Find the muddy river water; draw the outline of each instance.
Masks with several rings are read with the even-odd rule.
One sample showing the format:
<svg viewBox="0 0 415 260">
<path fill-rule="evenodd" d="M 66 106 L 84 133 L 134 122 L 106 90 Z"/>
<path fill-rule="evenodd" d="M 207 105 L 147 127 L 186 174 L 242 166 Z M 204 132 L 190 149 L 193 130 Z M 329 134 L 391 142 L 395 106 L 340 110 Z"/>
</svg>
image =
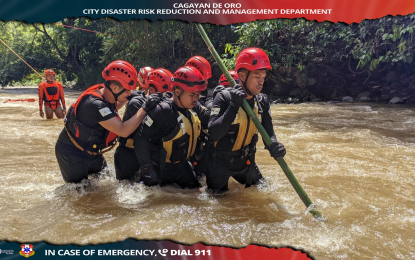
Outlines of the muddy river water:
<svg viewBox="0 0 415 260">
<path fill-rule="evenodd" d="M 39 117 L 36 88 L 23 87 L 0 90 L 0 241 L 38 242 L 42 241 L 60 245 L 73 243 L 80 245 L 122 241 L 128 238 L 143 240 L 170 240 L 187 244 L 200 243 L 238 247 L 254 244 L 276 247 L 289 246 L 306 251 L 316 259 L 415 259 L 415 108 L 410 106 L 366 103 L 316 103 L 292 105 L 272 105 L 273 124 L 278 138 L 287 148 L 285 160 L 311 199 L 328 221 L 318 221 L 305 212 L 305 207 L 275 161 L 270 158 L 262 143 L 258 143 L 257 162 L 267 181 L 248 190 L 231 179 L 229 192 L 223 196 L 214 196 L 198 190 L 180 190 L 169 187 L 163 188 L 118 182 L 115 178 L 113 162 L 113 150 L 105 155 L 110 168 L 108 174 L 98 179 L 94 179 L 92 188 L 78 191 L 74 185 L 64 184 L 54 153 L 54 145 L 63 126 L 63 120 L 46 120 Z M 81 92 L 66 90 L 67 107 Z M 36 98 L 36 102 L 4 102 L 9 99 L 19 99 Z"/>
</svg>

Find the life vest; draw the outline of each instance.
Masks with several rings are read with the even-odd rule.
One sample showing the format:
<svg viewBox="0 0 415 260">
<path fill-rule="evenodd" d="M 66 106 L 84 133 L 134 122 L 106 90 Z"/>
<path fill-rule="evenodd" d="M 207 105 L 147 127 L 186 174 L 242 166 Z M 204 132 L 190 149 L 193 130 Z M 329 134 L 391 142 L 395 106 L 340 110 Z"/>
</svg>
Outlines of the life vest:
<svg viewBox="0 0 415 260">
<path fill-rule="evenodd" d="M 163 138 L 163 147 L 167 153 L 166 158 L 166 163 L 171 163 L 173 164 L 186 161 L 195 151 L 198 137 L 199 137 L 201 129 L 201 122 L 196 113 L 189 109 L 191 121 L 184 115 L 181 112 L 177 111 L 177 124 L 175 128 L 172 133 L 164 137 Z"/>
<path fill-rule="evenodd" d="M 58 103 L 61 98 L 60 96 L 60 92 L 59 83 L 55 81 L 53 83 L 49 83 L 46 81 L 43 82 L 39 84 L 43 90 L 43 101 L 46 103 Z"/>
<path fill-rule="evenodd" d="M 228 131 L 221 139 L 214 143 L 214 145 L 218 151 L 226 151 L 231 152 L 238 151 L 247 146 L 251 143 L 253 136 L 258 132 L 256 127 L 252 119 L 248 115 L 246 111 L 241 106 L 239 109 L 237 114 Z M 263 110 L 259 107 L 256 96 L 255 98 L 255 104 L 253 110 L 254 114 L 256 115 L 260 122 L 262 122 L 262 118 Z"/>
<path fill-rule="evenodd" d="M 77 116 L 77 112 L 78 106 L 84 97 L 92 95 L 97 99 L 101 100 L 105 100 L 102 94 L 99 90 L 105 87 L 103 86 L 105 85 L 99 84 L 93 86 L 89 88 L 84 92 L 81 95 L 77 100 L 69 109 L 65 119 L 65 127 L 72 142 L 82 151 L 86 150 L 90 154 L 94 155 L 101 154 L 106 151 L 101 150 L 112 145 L 111 149 L 116 143 L 117 139 L 117 135 L 107 130 L 100 125 L 90 127 L 84 124 L 79 120 Z M 117 118 L 121 119 L 117 114 Z"/>
</svg>

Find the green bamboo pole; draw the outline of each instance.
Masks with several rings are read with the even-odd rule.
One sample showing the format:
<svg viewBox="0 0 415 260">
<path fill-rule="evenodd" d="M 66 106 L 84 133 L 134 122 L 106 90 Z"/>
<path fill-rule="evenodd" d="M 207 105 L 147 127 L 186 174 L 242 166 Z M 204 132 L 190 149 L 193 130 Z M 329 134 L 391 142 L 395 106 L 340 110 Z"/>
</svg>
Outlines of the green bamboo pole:
<svg viewBox="0 0 415 260">
<path fill-rule="evenodd" d="M 282 157 L 276 159 L 282 169 L 290 182 L 301 199 L 308 209 L 312 202 L 288 166 Z M 213 56 L 232 87 L 237 84 L 235 82 L 224 65 L 220 57 L 215 49 L 206 33 L 201 24 L 195 23 L 198 30 L 207 45 L 209 50 Z M 271 145 L 272 141 L 265 129 L 260 122 L 256 116 L 246 100 L 244 99 L 242 106 L 247 113 L 253 121 L 258 130 L 263 138 L 264 141 L 267 146 Z M 314 217 L 318 219 L 322 219 L 321 213 L 314 207 L 309 211 Z"/>
</svg>

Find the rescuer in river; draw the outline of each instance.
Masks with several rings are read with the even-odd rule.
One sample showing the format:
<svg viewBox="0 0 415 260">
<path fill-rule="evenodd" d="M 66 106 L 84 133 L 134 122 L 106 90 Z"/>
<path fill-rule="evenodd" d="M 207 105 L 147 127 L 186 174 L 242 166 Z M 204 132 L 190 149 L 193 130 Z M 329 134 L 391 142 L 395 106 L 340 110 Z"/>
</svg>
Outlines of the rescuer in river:
<svg viewBox="0 0 415 260">
<path fill-rule="evenodd" d="M 65 99 L 64 94 L 63 87 L 61 83 L 55 80 L 55 72 L 51 69 L 46 69 L 45 74 L 46 80 L 40 83 L 38 87 L 39 105 L 39 111 L 40 117 L 44 118 L 46 112 L 46 119 L 53 119 L 53 113 L 55 113 L 56 117 L 60 119 L 65 117 L 66 112 Z M 43 104 L 45 109 L 45 113 L 43 110 Z"/>
<path fill-rule="evenodd" d="M 81 94 L 77 100 L 69 109 L 65 119 L 65 125 L 57 141 L 55 148 L 56 157 L 64 180 L 69 183 L 78 183 L 88 178 L 88 175 L 99 173 L 107 166 L 105 159 L 102 154 L 110 149 L 116 144 L 117 136 L 126 137 L 130 135 L 139 125 L 148 112 L 157 105 L 160 99 L 148 99 L 141 109 L 136 112 L 129 120 L 122 122 L 117 112 L 126 102 L 132 90 L 136 89 L 137 83 L 137 74 L 136 70 L 129 62 L 118 60 L 110 63 L 102 72 L 102 76 L 106 80 L 104 84 L 98 84 L 91 87 Z"/>
<path fill-rule="evenodd" d="M 139 176 L 146 186 L 176 184 L 183 188 L 192 188 L 201 187 L 197 179 L 188 160 L 195 150 L 197 141 L 203 125 L 206 126 L 209 120 L 209 112 L 201 107 L 198 101 L 201 91 L 206 89 L 205 81 L 203 75 L 193 67 L 185 66 L 178 69 L 173 76 L 173 99 L 165 99 L 153 110 L 145 118 L 139 128 L 134 138 L 134 148 L 140 165 Z"/>
<path fill-rule="evenodd" d="M 271 156 L 275 158 L 284 156 L 286 151 L 283 145 L 277 141 L 273 128 L 270 110 L 270 103 L 266 95 L 261 93 L 267 70 L 272 68 L 267 54 L 263 50 L 256 48 L 246 48 L 237 57 L 235 70 L 238 73 L 240 84 L 231 89 L 225 89 L 218 93 L 213 101 L 209 124 L 209 135 L 214 143 L 212 152 L 210 153 L 209 168 L 206 174 L 206 181 L 209 189 L 218 193 L 222 193 L 228 190 L 228 181 L 229 177 L 233 177 L 238 182 L 248 187 L 259 182 L 263 178 L 255 162 L 256 143 L 258 139 L 257 130 L 252 120 L 247 113 L 242 107 L 243 100 L 246 100 L 271 138 L 272 144 L 267 148 L 270 152 Z"/>
<path fill-rule="evenodd" d="M 136 130 L 126 138 L 120 136 L 119 145 L 116 150 L 114 156 L 114 161 L 116 176 L 117 180 L 122 180 L 127 179 L 133 181 L 139 181 L 138 174 L 140 167 L 134 148 L 134 137 L 136 133 Z M 172 97 L 172 80 L 173 74 L 165 68 L 160 68 L 152 71 L 149 75 L 147 81 L 149 96 L 148 98 L 158 97 L 164 93 L 167 94 L 163 97 L 168 99 Z M 128 103 L 123 117 L 123 121 L 127 121 L 133 116 L 134 116 L 147 100 L 147 96 L 143 95 L 134 96 Z M 161 93 L 158 95 L 155 93 Z"/>
</svg>

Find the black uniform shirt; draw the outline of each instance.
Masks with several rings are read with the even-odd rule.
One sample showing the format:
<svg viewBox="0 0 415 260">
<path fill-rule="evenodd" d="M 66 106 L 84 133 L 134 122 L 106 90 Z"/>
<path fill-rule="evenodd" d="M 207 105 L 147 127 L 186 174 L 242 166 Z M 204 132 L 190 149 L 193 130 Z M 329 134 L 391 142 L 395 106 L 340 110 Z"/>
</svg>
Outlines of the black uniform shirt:
<svg viewBox="0 0 415 260">
<path fill-rule="evenodd" d="M 157 107 L 151 110 L 138 128 L 134 138 L 134 146 L 140 165 L 144 165 L 151 164 L 151 161 L 149 153 L 149 142 L 156 145 L 161 145 L 162 141 L 162 138 L 172 133 L 177 125 L 177 114 L 174 110 L 178 111 L 191 121 L 191 113 L 188 109 L 180 108 L 171 100 L 163 100 Z M 209 114 L 206 108 L 202 107 L 198 102 L 197 105 L 192 109 L 198 116 L 201 122 L 201 124 L 207 126 L 209 118 Z"/>
<path fill-rule="evenodd" d="M 84 124 L 91 128 L 104 128 L 98 123 L 100 122 L 108 120 L 118 115 L 115 104 L 112 104 L 103 100 L 98 99 L 97 100 L 95 96 L 90 95 L 83 97 L 83 98 L 78 105 L 77 112 L 76 114 L 79 121 Z M 65 129 L 63 129 L 59 137 L 58 142 L 72 146 L 73 146 L 77 149 L 72 143 L 67 134 Z"/>
<path fill-rule="evenodd" d="M 231 105 L 230 95 L 226 89 L 216 95 L 212 105 L 211 114 L 209 122 L 209 134 L 213 141 L 217 141 L 225 135 L 228 131 L 238 112 L 239 108 L 234 107 L 233 102 Z M 253 108 L 255 104 L 255 98 L 258 102 L 258 106 L 262 108 L 263 113 L 262 118 L 262 124 L 268 134 L 272 140 L 276 140 L 275 134 L 273 128 L 272 122 L 272 118 L 270 112 L 270 103 L 267 96 L 261 93 L 254 98 L 247 100 L 249 105 Z"/>
</svg>

